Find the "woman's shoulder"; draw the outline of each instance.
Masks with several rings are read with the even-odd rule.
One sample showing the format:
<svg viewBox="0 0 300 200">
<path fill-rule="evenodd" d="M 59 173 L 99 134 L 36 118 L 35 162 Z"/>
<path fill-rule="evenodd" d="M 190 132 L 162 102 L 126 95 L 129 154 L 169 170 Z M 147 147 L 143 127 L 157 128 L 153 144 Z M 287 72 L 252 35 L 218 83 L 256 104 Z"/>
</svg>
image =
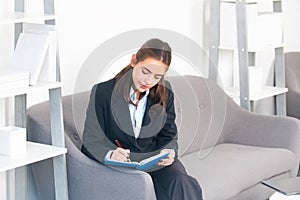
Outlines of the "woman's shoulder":
<svg viewBox="0 0 300 200">
<path fill-rule="evenodd" d="M 173 93 L 172 85 L 171 85 L 170 81 L 166 80 L 165 81 L 165 88 L 167 89 L 168 93 Z"/>
<path fill-rule="evenodd" d="M 113 79 L 108 80 L 103 82 L 98 83 L 94 85 L 92 90 L 96 91 L 96 92 L 100 91 L 102 92 L 109 91 L 113 89 L 115 80 Z"/>
<path fill-rule="evenodd" d="M 101 89 L 106 89 L 113 88 L 115 83 L 115 79 L 113 78 L 114 79 L 110 79 L 106 81 L 98 83 L 93 87 L 95 87 L 98 89 L 96 90 Z"/>
<path fill-rule="evenodd" d="M 92 92 L 93 90 L 96 94 L 96 97 L 100 97 L 99 96 L 103 98 L 104 97 L 112 93 L 115 81 L 114 79 L 111 79 L 109 80 L 95 84 L 93 87 Z"/>
<path fill-rule="evenodd" d="M 166 80 L 164 80 L 165 86 L 166 88 L 171 89 L 171 85 L 170 81 Z"/>
</svg>

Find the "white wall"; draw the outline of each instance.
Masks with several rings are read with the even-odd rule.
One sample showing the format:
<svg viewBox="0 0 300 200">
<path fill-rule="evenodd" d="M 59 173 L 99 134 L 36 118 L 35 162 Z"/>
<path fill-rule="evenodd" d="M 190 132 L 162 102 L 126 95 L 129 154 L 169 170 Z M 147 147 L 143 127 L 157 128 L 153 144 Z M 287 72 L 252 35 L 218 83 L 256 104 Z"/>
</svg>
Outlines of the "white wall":
<svg viewBox="0 0 300 200">
<path fill-rule="evenodd" d="M 61 57 L 61 69 L 62 79 L 64 86 L 63 90 L 64 94 L 72 93 L 74 88 L 75 79 L 83 63 L 91 52 L 105 41 L 121 33 L 136 29 L 149 28 L 168 29 L 183 34 L 201 44 L 203 32 L 202 23 L 203 18 L 202 13 L 203 0 L 190 0 L 186 1 L 176 0 L 166 0 L 162 1 L 158 0 L 151 1 L 132 0 L 128 1 L 118 0 L 106 1 L 88 0 L 84 1 L 80 0 L 68 0 L 64 1 L 57 1 L 56 11 L 58 15 L 59 41 Z M 120 69 L 129 63 L 130 55 L 128 55 L 124 62 L 120 64 Z"/>
<path fill-rule="evenodd" d="M 300 1 L 298 0 L 289 0 L 287 1 L 283 1 L 284 17 L 284 39 L 286 44 L 285 51 L 300 51 L 300 37 L 299 39 L 300 33 L 300 28 L 299 23 L 300 11 L 299 13 L 300 5 Z"/>
<path fill-rule="evenodd" d="M 209 0 L 189 0 L 185 1 L 177 0 L 167 0 L 163 1 L 155 0 L 150 2 L 138 0 L 123 1 L 121 0 L 105 1 L 89 0 L 85 1 L 79 0 L 67 0 L 63 1 L 57 1 L 56 11 L 58 15 L 59 39 L 61 62 L 61 69 L 63 85 L 63 94 L 69 94 L 73 92 L 76 78 L 84 62 L 91 52 L 105 41 L 123 32 L 144 28 L 159 28 L 172 30 L 187 36 L 206 49 L 208 48 L 208 38 Z M 298 37 L 300 30 L 295 21 L 299 15 L 300 2 L 296 0 L 290 0 L 288 1 L 283 1 L 284 19 L 284 39 L 286 44 L 285 51 L 299 50 L 300 46 L 300 41 Z M 233 84 L 236 80 L 232 71 L 236 63 L 235 52 L 221 51 L 220 56 L 220 63 L 219 70 L 223 86 L 228 86 Z M 273 53 L 268 51 L 257 53 L 257 64 L 264 67 L 264 80 L 266 84 L 272 84 L 273 80 L 273 68 L 272 64 L 273 60 Z M 256 111 L 264 113 L 273 113 L 273 99 L 270 98 L 256 103 Z M 126 65 L 130 57 L 130 54 L 124 56 L 118 61 L 111 65 L 113 69 L 106 73 L 112 75 L 125 65 Z M 272 6 L 271 1 L 264 0 L 259 2 L 261 10 L 271 10 Z M 182 67 L 182 60 L 174 56 L 175 58 L 171 68 L 177 68 L 186 69 L 186 67 Z M 185 62 L 184 66 L 189 66 Z"/>
</svg>

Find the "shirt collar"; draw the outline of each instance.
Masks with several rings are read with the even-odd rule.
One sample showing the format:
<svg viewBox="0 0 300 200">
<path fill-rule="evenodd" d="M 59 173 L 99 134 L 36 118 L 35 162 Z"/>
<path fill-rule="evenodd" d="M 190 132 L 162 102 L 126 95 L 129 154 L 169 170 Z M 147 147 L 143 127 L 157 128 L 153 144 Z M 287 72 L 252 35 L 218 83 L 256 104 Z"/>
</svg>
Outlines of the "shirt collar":
<svg viewBox="0 0 300 200">
<path fill-rule="evenodd" d="M 135 91 L 132 86 L 130 89 L 130 98 L 131 100 L 135 100 Z M 145 97 L 147 97 L 149 93 L 149 89 L 145 91 L 147 92 L 146 93 L 142 99 Z"/>
</svg>

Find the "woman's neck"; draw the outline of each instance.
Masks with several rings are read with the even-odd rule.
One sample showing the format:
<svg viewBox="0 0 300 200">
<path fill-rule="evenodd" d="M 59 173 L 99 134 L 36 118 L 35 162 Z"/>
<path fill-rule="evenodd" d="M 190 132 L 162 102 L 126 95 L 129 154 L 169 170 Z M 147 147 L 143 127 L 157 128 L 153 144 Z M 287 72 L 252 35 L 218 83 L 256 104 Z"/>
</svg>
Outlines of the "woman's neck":
<svg viewBox="0 0 300 200">
<path fill-rule="evenodd" d="M 138 103 L 139 103 L 140 99 L 142 99 L 146 93 L 147 92 L 142 92 L 142 93 L 137 90 L 135 92 L 135 103 L 133 103 L 130 99 L 130 102 L 128 102 L 137 107 Z"/>
</svg>

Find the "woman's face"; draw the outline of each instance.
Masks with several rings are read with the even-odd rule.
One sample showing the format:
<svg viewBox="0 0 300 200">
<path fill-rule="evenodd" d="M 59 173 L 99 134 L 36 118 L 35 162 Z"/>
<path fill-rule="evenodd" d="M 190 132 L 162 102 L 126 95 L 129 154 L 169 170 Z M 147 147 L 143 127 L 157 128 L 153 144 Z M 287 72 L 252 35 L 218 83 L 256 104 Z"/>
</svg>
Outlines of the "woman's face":
<svg viewBox="0 0 300 200">
<path fill-rule="evenodd" d="M 157 84 L 165 73 L 168 67 L 162 61 L 154 59 L 155 58 L 148 58 L 143 61 L 141 61 L 135 64 L 131 63 L 133 70 L 132 78 L 133 78 L 134 89 L 140 91 L 138 92 L 143 92 L 151 88 Z"/>
</svg>

